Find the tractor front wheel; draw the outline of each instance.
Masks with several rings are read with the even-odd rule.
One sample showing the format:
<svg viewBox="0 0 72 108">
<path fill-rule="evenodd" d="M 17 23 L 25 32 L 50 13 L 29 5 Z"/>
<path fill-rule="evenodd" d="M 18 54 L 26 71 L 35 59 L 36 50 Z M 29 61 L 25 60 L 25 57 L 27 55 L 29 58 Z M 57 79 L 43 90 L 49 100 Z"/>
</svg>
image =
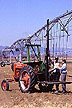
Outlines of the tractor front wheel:
<svg viewBox="0 0 72 108">
<path fill-rule="evenodd" d="M 1 83 L 1 87 L 3 91 L 5 91 L 9 90 L 9 84 L 7 80 L 3 80 Z"/>
<path fill-rule="evenodd" d="M 19 85 L 22 92 L 25 93 L 32 92 L 33 89 L 35 85 L 35 75 L 34 71 L 32 67 L 27 65 L 28 66 L 24 66 L 20 72 L 19 79 Z"/>
</svg>

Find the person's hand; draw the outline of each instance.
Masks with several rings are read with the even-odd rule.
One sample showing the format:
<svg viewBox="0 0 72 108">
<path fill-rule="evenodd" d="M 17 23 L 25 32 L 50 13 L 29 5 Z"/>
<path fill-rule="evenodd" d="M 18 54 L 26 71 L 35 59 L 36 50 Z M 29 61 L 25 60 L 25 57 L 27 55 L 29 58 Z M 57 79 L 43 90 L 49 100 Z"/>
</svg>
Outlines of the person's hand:
<svg viewBox="0 0 72 108">
<path fill-rule="evenodd" d="M 58 66 L 56 64 L 55 68 L 56 70 Z"/>
<path fill-rule="evenodd" d="M 57 66 L 56 64 L 56 69 L 59 68 L 58 64 Z"/>
</svg>

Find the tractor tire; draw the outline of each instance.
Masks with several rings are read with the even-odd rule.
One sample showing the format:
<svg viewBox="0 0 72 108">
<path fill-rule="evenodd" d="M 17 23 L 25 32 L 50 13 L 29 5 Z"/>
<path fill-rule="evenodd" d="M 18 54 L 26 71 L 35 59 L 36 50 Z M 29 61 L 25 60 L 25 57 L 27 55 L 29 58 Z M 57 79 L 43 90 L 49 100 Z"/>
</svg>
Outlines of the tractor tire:
<svg viewBox="0 0 72 108">
<path fill-rule="evenodd" d="M 3 62 L 1 62 L 1 67 L 5 67 L 5 63 Z"/>
<path fill-rule="evenodd" d="M 47 92 L 52 91 L 52 89 L 54 85 L 52 84 L 50 84 L 46 86 L 42 86 L 42 84 L 40 82 L 39 85 L 38 85 L 41 92 Z"/>
<path fill-rule="evenodd" d="M 31 93 L 35 85 L 35 74 L 33 68 L 31 66 L 27 65 L 28 66 L 24 66 L 20 72 L 19 77 L 19 85 L 21 92 L 26 93 Z"/>
<path fill-rule="evenodd" d="M 1 83 L 1 87 L 3 91 L 8 91 L 9 89 L 9 84 L 7 80 L 3 80 Z"/>
</svg>

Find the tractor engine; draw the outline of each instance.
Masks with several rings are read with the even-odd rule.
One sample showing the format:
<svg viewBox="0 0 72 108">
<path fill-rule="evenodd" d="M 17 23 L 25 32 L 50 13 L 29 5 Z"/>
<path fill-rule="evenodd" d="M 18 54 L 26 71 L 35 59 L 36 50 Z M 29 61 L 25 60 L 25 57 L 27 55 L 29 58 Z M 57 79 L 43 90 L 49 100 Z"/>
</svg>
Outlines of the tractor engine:
<svg viewBox="0 0 72 108">
<path fill-rule="evenodd" d="M 13 63 L 11 67 L 11 68 L 13 72 L 13 76 L 15 80 L 15 81 L 19 81 L 19 74 L 21 69 L 25 66 L 27 65 L 19 62 L 17 63 Z"/>
</svg>

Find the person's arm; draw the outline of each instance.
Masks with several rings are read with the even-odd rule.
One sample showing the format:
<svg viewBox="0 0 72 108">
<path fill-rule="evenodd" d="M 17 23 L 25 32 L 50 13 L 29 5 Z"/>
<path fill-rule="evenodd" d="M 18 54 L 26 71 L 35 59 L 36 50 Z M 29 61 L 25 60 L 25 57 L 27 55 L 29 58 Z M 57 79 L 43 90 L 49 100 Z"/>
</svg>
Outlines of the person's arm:
<svg viewBox="0 0 72 108">
<path fill-rule="evenodd" d="M 55 68 L 51 69 L 48 71 L 51 72 L 57 69 Z"/>
<path fill-rule="evenodd" d="M 49 57 L 50 62 L 53 64 L 53 62 L 51 58 Z"/>
<path fill-rule="evenodd" d="M 64 65 L 56 67 L 61 70 L 65 69 L 66 67 L 66 65 Z"/>
<path fill-rule="evenodd" d="M 62 66 L 58 66 L 57 64 L 57 69 L 60 69 L 61 71 Z"/>
</svg>

